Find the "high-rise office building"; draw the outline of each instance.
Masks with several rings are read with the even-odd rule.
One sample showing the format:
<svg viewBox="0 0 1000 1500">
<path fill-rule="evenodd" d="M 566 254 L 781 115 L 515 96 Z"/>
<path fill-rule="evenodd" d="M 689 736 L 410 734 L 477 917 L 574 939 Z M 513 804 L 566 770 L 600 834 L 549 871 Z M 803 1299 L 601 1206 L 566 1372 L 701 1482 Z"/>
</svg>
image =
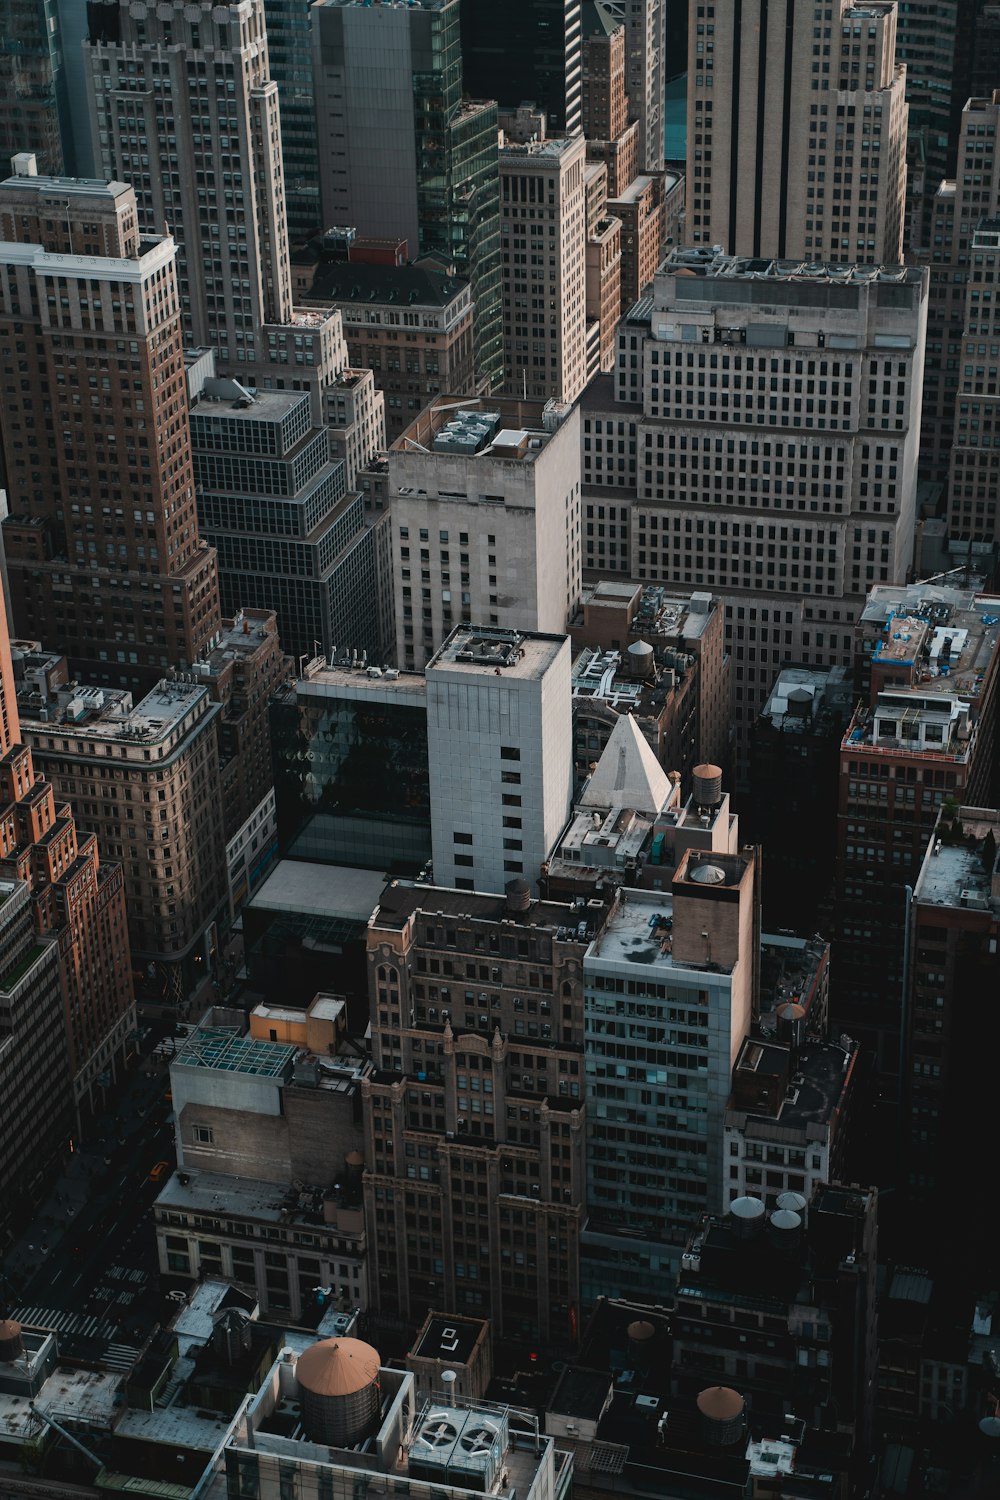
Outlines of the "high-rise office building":
<svg viewBox="0 0 1000 1500">
<path fill-rule="evenodd" d="M 497 117 L 495 104 L 471 102 L 463 93 L 458 0 L 433 0 L 414 6 L 369 6 L 354 0 L 322 0 L 312 8 L 315 55 L 316 104 L 323 219 L 327 225 L 351 225 L 362 235 L 405 241 L 410 259 L 428 257 L 471 282 L 473 296 L 476 375 L 495 389 L 501 384 L 503 359 L 500 296 L 500 237 Z M 476 90 L 475 82 L 465 78 L 463 88 Z"/>
<path fill-rule="evenodd" d="M 617 21 L 624 25 L 626 34 L 626 90 L 629 100 L 629 117 L 639 125 L 638 151 L 641 168 L 648 173 L 662 172 L 664 161 L 664 123 L 663 110 L 665 86 L 669 75 L 666 60 L 666 33 L 668 0 L 647 0 L 642 5 L 625 4 L 623 0 L 606 0 L 605 6 Z"/>
<path fill-rule="evenodd" d="M 738 765 L 746 766 L 750 728 L 766 699 L 779 666 L 790 660 L 821 666 L 851 664 L 851 627 L 873 584 L 903 580 L 911 563 L 928 274 L 915 268 L 890 272 L 743 260 L 705 250 L 672 251 L 647 298 L 620 324 L 614 405 L 602 421 L 604 429 L 620 409 L 627 434 L 616 445 L 635 443 L 637 471 L 628 534 L 632 578 L 702 588 L 727 597 L 727 640 L 733 653 Z M 616 477 L 597 468 L 591 433 L 593 482 Z M 625 454 L 605 464 L 632 462 Z"/>
<path fill-rule="evenodd" d="M 900 1115 L 907 1128 L 905 1167 L 906 1199 L 920 1219 L 921 1235 L 933 1265 L 952 1268 L 974 1285 L 980 1285 L 992 1248 L 989 1182 L 967 1145 L 970 1130 L 987 1129 L 986 1118 L 992 1114 L 991 1064 L 999 1043 L 996 1006 L 975 1001 L 1000 991 L 1000 813 L 995 809 L 966 806 L 942 810 L 913 885 L 908 927 L 908 957 L 904 1047 L 904 1106 Z M 929 1211 L 945 1193 L 958 1193 L 970 1206 L 970 1223 L 959 1241 Z"/>
<path fill-rule="evenodd" d="M 961 803 L 985 807 L 994 793 L 1000 676 L 999 599 L 957 589 L 915 584 L 902 590 L 875 590 L 857 626 L 858 688 L 868 689 L 843 738 L 840 753 L 836 878 L 836 930 L 833 1010 L 835 1021 L 864 1044 L 881 1074 L 883 1099 L 899 1100 L 907 887 L 913 886 L 941 808 L 957 815 Z"/>
<path fill-rule="evenodd" d="M 311 0 L 263 0 L 271 78 L 278 86 L 288 234 L 291 245 L 302 243 L 322 227 L 322 219 L 313 78 L 313 57 L 310 12 Z"/>
<path fill-rule="evenodd" d="M 345 383 L 350 387 L 350 429 L 336 455 L 348 458 L 347 480 L 384 445 L 382 403 L 369 374 L 349 371 L 340 316 L 294 308 L 290 271 L 278 89 L 270 74 L 263 0 L 215 6 L 209 14 L 177 0 L 143 6 L 124 0 L 97 0 L 89 7 L 90 33 L 85 49 L 94 139 L 99 146 L 100 170 L 134 185 L 139 225 L 146 231 L 170 225 L 177 241 L 179 292 L 185 347 L 213 348 L 219 372 L 264 389 L 309 390 L 316 422 L 329 426 L 337 445 Z"/>
<path fill-rule="evenodd" d="M 905 242 L 908 253 L 932 248 L 931 229 L 933 200 L 942 180 L 953 168 L 953 126 L 962 102 L 952 99 L 959 48 L 958 35 L 960 24 L 968 27 L 972 16 L 959 14 L 972 8 L 960 0 L 909 0 L 897 7 L 896 60 L 906 68 L 906 97 L 908 109 L 907 144 L 907 209 Z"/>
<path fill-rule="evenodd" d="M 420 669 L 458 622 L 480 622 L 485 626 L 562 633 L 580 595 L 579 420 L 577 409 L 563 403 L 502 400 L 466 406 L 446 398 L 427 409 L 393 445 L 388 454 L 388 501 L 391 508 L 397 664 Z"/>
<path fill-rule="evenodd" d="M 585 198 L 586 143 L 582 135 L 506 145 L 500 150 L 501 228 L 505 391 L 534 400 L 575 400 L 587 382 L 586 311 L 587 225 Z"/>
<path fill-rule="evenodd" d="M 667 891 L 629 890 L 584 958 L 587 1125 L 587 1221 L 581 1244 L 583 1302 L 590 1307 L 599 1295 L 634 1295 L 658 1303 L 669 1297 L 690 1230 L 705 1212 L 719 1212 L 724 1203 L 723 1130 L 734 1065 L 754 1012 L 757 876 L 753 853 L 735 852 L 735 819 L 718 819 L 717 848 L 684 848 Z M 636 1047 L 642 1047 L 645 1066 L 639 1071 L 628 1063 Z"/>
<path fill-rule="evenodd" d="M 965 451 L 956 462 L 954 475 L 948 475 L 953 440 L 966 450 L 979 428 L 970 426 L 971 410 L 961 412 L 964 425 L 956 426 L 956 399 L 960 386 L 965 393 L 964 407 L 977 404 L 976 421 L 988 420 L 996 393 L 997 359 L 990 354 L 990 338 L 978 335 L 980 322 L 988 324 L 991 299 L 982 299 L 985 258 L 990 253 L 989 224 L 1000 212 L 1000 158 L 995 147 L 1000 122 L 1000 91 L 967 98 L 961 113 L 956 174 L 934 185 L 932 230 L 927 253 L 919 259 L 928 266 L 930 278 L 920 460 L 922 476 L 935 483 L 950 481 L 960 487 L 951 519 L 957 534 L 975 537 L 995 527 L 995 510 L 991 522 L 987 495 L 964 490 L 966 461 L 975 470 L 978 457 Z M 985 239 L 973 255 L 973 239 L 982 223 Z"/>
<path fill-rule="evenodd" d="M 61 1003 L 59 1017 L 45 1017 L 47 983 L 33 996 L 41 1011 L 34 1025 L 55 1027 L 61 1059 L 55 1067 L 55 1112 L 61 1114 L 59 1079 L 66 1073 L 69 1086 L 68 1098 L 78 1118 L 103 1105 L 101 1089 L 122 1067 L 136 1024 L 121 865 L 101 863 L 96 837 L 78 834 L 73 808 L 62 801 L 44 774 L 36 774 L 30 743 L 22 736 L 18 710 L 18 690 L 4 615 L 0 607 L 0 782 L 5 810 L 0 826 L 0 875 L 27 885 L 36 942 L 26 948 L 21 940 L 22 916 L 4 917 L 4 954 L 15 959 L 0 971 L 0 989 L 11 995 L 5 1037 L 16 1038 L 22 1027 L 17 1005 L 26 992 L 16 982 L 37 966 L 33 982 L 49 967 L 45 956 L 55 957 Z M 0 1156 L 18 1152 L 17 1144 L 4 1138 Z M 52 1040 L 35 1037 L 49 1051 Z M 21 1094 L 21 1086 L 12 1081 L 11 1092 Z M 7 954 L 8 942 L 17 952 Z"/>
<path fill-rule="evenodd" d="M 217 549 L 222 607 L 232 616 L 244 605 L 276 609 L 282 649 L 295 660 L 333 654 L 337 643 L 374 653 L 377 641 L 374 580 L 374 543 L 360 493 L 346 491 L 343 461 L 332 461 L 327 429 L 314 425 L 308 393 L 264 390 L 250 396 L 239 382 L 192 372 L 191 439 L 199 517 L 206 539 Z"/>
<path fill-rule="evenodd" d="M 716 7 L 695 8 L 689 29 L 686 238 L 693 245 L 720 245 L 730 254 L 848 263 L 895 264 L 902 260 L 906 159 L 905 70 L 895 60 L 896 6 L 861 8 L 843 0 L 832 8 L 814 5 L 807 15 L 791 0 L 768 5 L 765 0 L 726 0 Z"/>
<path fill-rule="evenodd" d="M 626 30 L 608 5 L 586 0 L 584 9 L 582 130 L 587 140 L 588 160 L 604 160 L 608 167 L 608 195 L 614 197 L 630 183 L 640 169 L 639 144 L 640 125 L 630 118 L 626 79 Z"/>
<path fill-rule="evenodd" d="M 571 1349 L 579 1335 L 580 1297 L 578 1239 L 585 1197 L 582 961 L 589 942 L 603 930 L 608 908 L 603 900 L 585 906 L 532 900 L 524 882 L 515 877 L 501 896 L 395 881 L 386 890 L 367 928 L 374 1073 L 363 1085 L 366 1172 L 363 1178 L 369 1239 L 369 1292 L 374 1313 L 415 1323 L 427 1309 L 445 1307 L 491 1319 L 494 1338 L 543 1340 L 550 1348 Z"/>
<path fill-rule="evenodd" d="M 501 9 L 489 0 L 461 0 L 461 59 L 466 88 L 474 97 L 498 99 L 502 107 L 516 107 L 528 100 L 542 112 L 548 131 L 575 133 L 581 126 L 581 0 L 516 0 Z"/>
<path fill-rule="evenodd" d="M 15 153 L 34 152 L 41 171 L 56 175 L 74 169 L 75 163 L 65 160 L 64 143 L 71 134 L 68 130 L 68 106 L 58 3 L 53 0 L 6 0 L 0 11 L 0 160 L 6 164 Z"/>
<path fill-rule="evenodd" d="M 290 324 L 292 311 L 277 84 L 270 78 L 263 0 L 198 9 L 175 0 L 165 4 L 131 4 L 124 0 L 99 0 L 89 6 L 90 32 L 86 44 L 93 130 L 103 172 L 134 187 L 139 225 L 147 230 L 168 224 L 177 238 L 179 297 L 186 343 L 216 348 L 222 369 L 266 358 L 265 324 Z"/>
<path fill-rule="evenodd" d="M 947 491 L 948 534 L 960 553 L 962 544 L 986 544 L 995 551 L 1000 541 L 1000 454 L 994 445 L 1000 445 L 1000 390 L 997 349 L 1000 336 L 1000 311 L 994 303 L 994 286 L 1000 263 L 1000 217 L 983 217 L 972 229 L 967 257 L 965 315 L 960 351 L 958 388 L 954 399 L 954 424 Z M 999 94 L 991 107 L 994 117 L 998 111 Z"/>
<path fill-rule="evenodd" d="M 570 646 L 567 637 L 459 625 L 426 666 L 433 878 L 444 885 L 477 892 L 502 892 L 513 878 L 532 889 L 569 816 L 573 778 Z"/>
<path fill-rule="evenodd" d="M 152 968 L 162 977 L 164 998 L 177 1001 L 196 977 L 203 977 L 212 942 L 211 925 L 225 913 L 227 901 L 224 823 L 217 722 L 222 710 L 199 681 L 163 680 L 137 704 L 129 691 L 92 686 L 69 677 L 65 659 L 27 643 L 21 653 L 19 707 L 23 736 L 41 773 L 59 796 L 76 796 L 82 826 L 98 838 L 102 849 L 122 864 L 130 943 L 137 968 Z"/>
<path fill-rule="evenodd" d="M 0 185 L 0 344 L 6 388 L 0 419 L 11 513 L 3 526 L 16 631 L 66 647 L 92 681 L 153 680 L 168 667 L 194 662 L 219 626 L 216 556 L 199 538 L 191 461 L 174 242 L 169 235 L 140 234 L 134 191 L 124 183 L 37 176 L 31 156 L 18 159 L 18 173 Z"/>
</svg>

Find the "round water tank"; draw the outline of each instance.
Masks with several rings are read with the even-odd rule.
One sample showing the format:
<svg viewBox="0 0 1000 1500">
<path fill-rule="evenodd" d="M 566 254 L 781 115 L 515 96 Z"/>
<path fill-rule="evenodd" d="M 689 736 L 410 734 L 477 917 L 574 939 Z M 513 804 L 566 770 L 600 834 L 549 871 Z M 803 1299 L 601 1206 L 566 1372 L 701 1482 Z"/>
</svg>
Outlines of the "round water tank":
<svg viewBox="0 0 1000 1500">
<path fill-rule="evenodd" d="M 775 1205 L 778 1210 L 786 1210 L 803 1217 L 807 1206 L 807 1200 L 801 1193 L 789 1190 L 779 1193 L 775 1201 Z"/>
<path fill-rule="evenodd" d="M 715 764 L 705 763 L 695 767 L 692 774 L 692 796 L 696 805 L 706 808 L 715 808 L 720 805 L 722 798 L 722 769 Z"/>
<path fill-rule="evenodd" d="M 1000 1418 L 993 1416 L 986 1416 L 979 1421 L 978 1426 L 980 1433 L 993 1444 L 1000 1442 Z"/>
<path fill-rule="evenodd" d="M 787 716 L 795 718 L 810 718 L 813 699 L 813 695 L 804 688 L 796 687 L 787 693 Z"/>
<path fill-rule="evenodd" d="M 794 1001 L 789 1001 L 779 1006 L 776 1013 L 778 1039 L 782 1044 L 798 1048 L 804 1042 L 806 1011 L 802 1005 Z"/>
<path fill-rule="evenodd" d="M 758 1232 L 764 1224 L 766 1213 L 764 1202 L 754 1196 L 742 1196 L 735 1199 L 730 1205 L 729 1211 L 733 1229 L 740 1238 L 747 1238 Z"/>
<path fill-rule="evenodd" d="M 783 1250 L 792 1250 L 796 1248 L 801 1238 L 802 1220 L 799 1214 L 787 1209 L 778 1209 L 769 1216 L 769 1236 L 772 1244 L 777 1248 Z"/>
<path fill-rule="evenodd" d="M 350 1338 L 332 1338 L 315 1343 L 299 1357 L 296 1367 L 304 1426 L 310 1440 L 334 1446 L 351 1446 L 367 1437 L 373 1429 L 380 1411 L 380 1393 L 378 1379 L 380 1356 L 374 1348 L 361 1340 Z"/>
<path fill-rule="evenodd" d="M 0 1320 L 0 1363 L 10 1363 L 23 1356 L 24 1352 L 21 1327 L 20 1323 L 12 1319 Z"/>
<path fill-rule="evenodd" d="M 743 1396 L 729 1387 L 717 1386 L 702 1391 L 696 1399 L 703 1439 L 710 1447 L 725 1447 L 740 1441 L 743 1437 L 745 1404 Z"/>
<path fill-rule="evenodd" d="M 515 877 L 505 885 L 507 911 L 525 911 L 529 909 L 531 902 L 530 886 L 522 877 Z"/>
<path fill-rule="evenodd" d="M 628 1352 L 629 1360 L 634 1365 L 645 1367 L 648 1363 L 655 1339 L 656 1331 L 655 1327 L 651 1322 L 644 1320 L 635 1320 L 627 1326 Z"/>
<path fill-rule="evenodd" d="M 641 639 L 628 646 L 626 654 L 628 675 L 634 678 L 646 678 L 655 675 L 655 665 L 653 647 Z"/>
<path fill-rule="evenodd" d="M 696 883 L 708 885 L 716 885 L 725 883 L 726 879 L 725 871 L 719 866 L 711 862 L 705 862 L 688 869 L 688 878 Z"/>
</svg>

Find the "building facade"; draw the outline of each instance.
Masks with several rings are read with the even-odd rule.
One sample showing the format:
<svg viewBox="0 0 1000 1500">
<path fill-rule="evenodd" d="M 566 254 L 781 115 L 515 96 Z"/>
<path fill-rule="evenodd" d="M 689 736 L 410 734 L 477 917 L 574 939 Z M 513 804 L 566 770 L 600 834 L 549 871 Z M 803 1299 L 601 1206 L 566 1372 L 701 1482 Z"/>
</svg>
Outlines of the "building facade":
<svg viewBox="0 0 1000 1500">
<path fill-rule="evenodd" d="M 531 890 L 569 815 L 573 779 L 571 730 L 572 716 L 569 642 L 566 637 L 459 625 L 427 664 L 427 732 L 434 879 L 449 887 L 480 892 L 502 892 L 513 878 Z"/>
<path fill-rule="evenodd" d="M 375 653 L 378 637 L 374 584 L 374 546 L 360 494 L 346 491 L 344 460 L 331 460 L 328 429 L 314 425 L 307 393 L 261 391 L 251 396 L 239 382 L 209 376 L 191 384 L 192 405 L 190 419 L 196 490 L 203 533 L 218 554 L 222 607 L 234 615 L 241 603 L 275 610 L 282 649 L 296 661 L 334 653 L 338 643 Z"/>
<path fill-rule="evenodd" d="M 340 311 L 351 365 L 371 370 L 377 388 L 384 394 L 386 441 L 391 444 L 441 391 L 472 397 L 477 391 L 474 356 L 472 291 L 469 282 L 428 266 L 387 267 L 355 262 L 332 262 L 315 267 L 301 294 L 304 305 L 327 304 Z"/>
<path fill-rule="evenodd" d="M 458 0 L 440 0 L 418 7 L 369 7 L 346 0 L 325 0 L 312 8 L 320 178 L 324 224 L 350 225 L 366 236 L 406 242 L 409 258 L 428 257 L 472 283 L 476 377 L 491 389 L 502 382 L 502 328 L 500 314 L 500 240 L 496 110 L 494 104 L 470 102 L 464 97 Z"/>
<path fill-rule="evenodd" d="M 745 775 L 751 725 L 768 697 L 778 667 L 790 660 L 817 666 L 851 665 L 851 627 L 873 585 L 905 579 L 912 560 L 927 291 L 926 272 L 910 269 L 891 272 L 771 263 L 756 272 L 754 263 L 708 251 L 671 251 L 651 295 L 633 308 L 620 326 L 613 406 L 584 401 L 584 443 L 590 438 L 590 480 L 619 514 L 625 507 L 631 577 L 704 589 L 727 596 L 727 640 L 733 656 L 737 764 Z M 631 466 L 635 442 L 635 500 L 624 506 Z"/>
<path fill-rule="evenodd" d="M 193 975 L 203 973 L 211 948 L 213 923 L 226 912 L 227 896 L 223 810 L 217 719 L 223 710 L 196 676 L 184 673 L 163 681 L 136 705 L 128 692 L 69 682 L 65 660 L 30 647 L 22 653 L 19 705 L 23 735 L 38 769 L 57 795 L 72 800 L 83 830 L 97 837 L 105 854 L 121 862 L 133 961 L 159 975 L 166 998 L 178 998 Z"/>
<path fill-rule="evenodd" d="M 842 263 L 897 264 L 902 260 L 905 197 L 907 112 L 904 68 L 896 59 L 897 10 L 891 6 L 861 9 L 843 0 L 827 15 L 818 6 L 808 20 L 792 0 L 770 5 L 754 0 L 748 7 L 729 2 L 693 19 L 688 38 L 687 203 L 686 236 L 689 245 L 719 245 L 732 255 Z"/>
<path fill-rule="evenodd" d="M 344 1001 L 322 993 L 304 1009 L 260 1005 L 251 1012 L 248 1026 L 241 1012 L 209 1011 L 185 1042 L 169 1068 L 176 1126 L 177 1170 L 159 1194 L 153 1211 L 161 1272 L 193 1279 L 219 1275 L 252 1293 L 265 1313 L 308 1319 L 323 1288 L 334 1306 L 349 1311 L 367 1303 L 359 1123 L 361 1081 L 371 1069 L 366 1059 L 340 1052 L 347 1033 Z"/>
<path fill-rule="evenodd" d="M 397 882 L 388 887 L 369 927 L 368 946 L 374 1073 L 364 1085 L 366 1222 L 369 1226 L 370 1293 L 374 1312 L 416 1322 L 430 1308 L 443 1306 L 491 1320 L 493 1338 L 543 1340 L 553 1349 L 573 1348 L 579 1329 L 579 1237 L 584 1199 L 583 1003 L 582 962 L 589 936 L 601 930 L 607 909 L 531 901 L 524 892 L 498 897 Z"/>
<path fill-rule="evenodd" d="M 461 49 L 463 73 L 468 91 L 476 98 L 497 98 L 502 107 L 516 107 L 528 100 L 539 109 L 549 131 L 571 134 L 580 129 L 582 93 L 581 48 L 581 0 L 517 0 L 502 13 L 486 0 L 473 0 L 461 6 Z"/>
<path fill-rule="evenodd" d="M 867 679 L 867 691 L 841 742 L 836 871 L 836 946 L 834 1014 L 840 1025 L 867 1045 L 878 1068 L 885 1100 L 899 1099 L 907 890 L 913 885 L 941 809 L 988 805 L 994 790 L 1000 652 L 997 632 L 1000 604 L 997 599 L 917 584 L 893 598 L 889 589 L 874 595 L 858 627 L 859 678 Z"/>
<path fill-rule="evenodd" d="M 503 399 L 476 404 L 439 400 L 409 426 L 388 452 L 387 502 L 391 513 L 396 660 L 400 667 L 420 669 L 456 625 L 463 622 L 510 629 L 561 633 L 578 600 L 580 584 L 579 419 L 577 408 L 552 401 L 544 404 Z"/>
<path fill-rule="evenodd" d="M 586 143 L 582 135 L 503 146 L 500 152 L 501 228 L 505 390 L 524 399 L 574 401 L 587 380 L 586 325 L 586 272 L 587 224 L 584 182 Z"/>
<path fill-rule="evenodd" d="M 690 1230 L 703 1213 L 719 1212 L 723 1201 L 723 1127 L 734 1065 L 755 1009 L 756 869 L 749 854 L 685 849 L 664 892 L 628 890 L 584 958 L 587 1125 L 587 1221 L 581 1244 L 583 1304 L 590 1307 L 600 1295 L 637 1296 L 660 1304 L 670 1295 Z"/>
<path fill-rule="evenodd" d="M 297 0 L 263 0 L 271 78 L 277 84 L 280 106 L 281 138 L 285 185 L 285 203 L 290 245 L 301 244 L 321 228 L 321 210 L 316 132 L 311 25 L 308 4 L 299 4 Z"/>
<path fill-rule="evenodd" d="M 71 646 L 73 659 L 93 680 L 151 682 L 169 666 L 194 662 L 219 625 L 216 555 L 198 536 L 183 367 L 180 293 L 175 274 L 175 245 L 169 235 L 140 236 L 134 191 L 125 183 L 39 177 L 29 156 L 0 188 L 0 325 L 6 386 L 0 422 L 7 472 L 9 514 L 3 526 L 12 609 L 18 633 Z M 57 442 L 38 421 L 41 410 L 50 410 Z"/>
</svg>

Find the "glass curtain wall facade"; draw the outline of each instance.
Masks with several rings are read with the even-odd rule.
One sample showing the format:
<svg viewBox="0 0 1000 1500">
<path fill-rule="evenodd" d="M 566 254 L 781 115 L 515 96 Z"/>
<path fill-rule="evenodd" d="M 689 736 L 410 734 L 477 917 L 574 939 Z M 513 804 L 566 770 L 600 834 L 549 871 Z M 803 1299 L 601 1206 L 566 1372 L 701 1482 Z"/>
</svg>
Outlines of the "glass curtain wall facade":
<svg viewBox="0 0 1000 1500">
<path fill-rule="evenodd" d="M 458 275 L 471 281 L 475 310 L 474 340 L 476 371 L 489 377 L 491 388 L 498 389 L 503 379 L 498 124 L 495 102 L 464 102 L 459 5 L 446 3 L 438 10 L 413 15 L 411 27 L 417 184 L 417 204 L 421 255 L 437 255 L 454 264 Z"/>
<path fill-rule="evenodd" d="M 281 112 L 281 136 L 285 181 L 286 210 L 289 240 L 292 245 L 305 241 L 322 227 L 314 93 L 311 29 L 309 13 L 311 0 L 264 0 L 271 77 L 278 87 Z"/>
<path fill-rule="evenodd" d="M 393 875 L 415 875 L 431 856 L 430 809 L 425 699 L 421 693 L 411 704 L 363 701 L 345 696 L 308 697 L 309 683 L 298 683 L 272 703 L 271 718 L 279 841 L 283 855 L 296 859 L 382 870 Z"/>
</svg>

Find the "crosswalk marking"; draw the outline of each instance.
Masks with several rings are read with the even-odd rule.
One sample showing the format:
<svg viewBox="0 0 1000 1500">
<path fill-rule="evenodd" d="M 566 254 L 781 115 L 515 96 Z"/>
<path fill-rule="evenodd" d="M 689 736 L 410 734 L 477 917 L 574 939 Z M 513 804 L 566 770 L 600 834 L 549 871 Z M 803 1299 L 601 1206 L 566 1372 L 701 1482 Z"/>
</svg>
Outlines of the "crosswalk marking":
<svg viewBox="0 0 1000 1500">
<path fill-rule="evenodd" d="M 68 1336 L 73 1335 L 90 1338 L 111 1339 L 115 1332 L 116 1324 L 90 1315 L 75 1314 L 66 1310 L 34 1306 L 15 1308 L 14 1317 L 24 1325 L 50 1329 Z"/>
</svg>

